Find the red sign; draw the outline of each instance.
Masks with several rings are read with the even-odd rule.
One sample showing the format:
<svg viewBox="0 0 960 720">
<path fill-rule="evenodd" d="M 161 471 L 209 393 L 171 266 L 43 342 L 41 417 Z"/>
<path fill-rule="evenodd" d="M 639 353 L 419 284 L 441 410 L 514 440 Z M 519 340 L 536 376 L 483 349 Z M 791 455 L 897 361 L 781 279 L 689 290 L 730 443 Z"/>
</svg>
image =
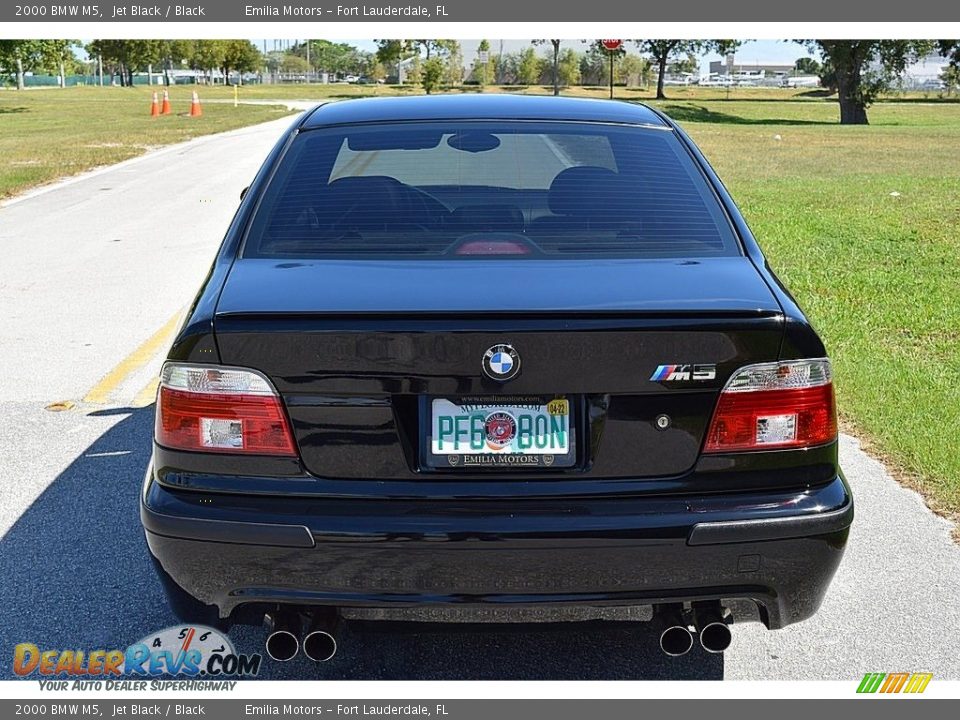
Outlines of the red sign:
<svg viewBox="0 0 960 720">
<path fill-rule="evenodd" d="M 600 42 L 605 49 L 609 51 L 616 51 L 620 49 L 623 43 L 622 39 L 602 39 Z"/>
</svg>

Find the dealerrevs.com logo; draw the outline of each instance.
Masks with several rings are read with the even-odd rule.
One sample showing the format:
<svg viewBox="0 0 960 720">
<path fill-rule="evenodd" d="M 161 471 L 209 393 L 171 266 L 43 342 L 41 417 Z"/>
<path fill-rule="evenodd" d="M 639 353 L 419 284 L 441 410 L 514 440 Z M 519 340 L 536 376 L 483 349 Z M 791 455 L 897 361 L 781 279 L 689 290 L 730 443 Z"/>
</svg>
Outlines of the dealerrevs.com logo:
<svg viewBox="0 0 960 720">
<path fill-rule="evenodd" d="M 34 643 L 20 643 L 14 647 L 13 670 L 17 676 L 65 677 L 73 679 L 152 678 L 156 677 L 185 676 L 191 678 L 206 678 L 226 676 L 241 676 L 252 677 L 258 675 L 262 657 L 258 654 L 245 655 L 237 653 L 228 637 L 215 629 L 200 625 L 170 627 L 145 637 L 125 649 L 42 649 Z"/>
</svg>

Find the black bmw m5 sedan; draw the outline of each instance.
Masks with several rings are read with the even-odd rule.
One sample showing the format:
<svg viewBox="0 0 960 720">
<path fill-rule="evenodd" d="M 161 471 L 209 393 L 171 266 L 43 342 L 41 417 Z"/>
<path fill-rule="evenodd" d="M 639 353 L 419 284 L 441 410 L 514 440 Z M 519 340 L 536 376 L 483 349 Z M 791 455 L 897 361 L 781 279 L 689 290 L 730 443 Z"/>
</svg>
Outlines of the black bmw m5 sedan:
<svg viewBox="0 0 960 720">
<path fill-rule="evenodd" d="M 333 657 L 339 619 L 353 611 L 434 611 L 461 618 L 493 607 L 499 615 L 536 610 L 648 608 L 664 651 L 679 656 L 698 643 L 711 653 L 726 650 L 737 606 L 773 630 L 814 615 L 843 554 L 854 511 L 851 494 L 838 464 L 836 412 L 830 362 L 820 339 L 772 270 L 732 200 L 695 145 L 669 117 L 644 105 L 580 99 L 484 95 L 369 99 L 325 104 L 301 116 L 270 153 L 244 197 L 162 369 L 152 462 L 145 475 L 140 511 L 150 551 L 175 611 L 185 620 L 220 625 L 269 622 L 268 654 L 282 661 L 301 651 L 316 661 Z"/>
</svg>

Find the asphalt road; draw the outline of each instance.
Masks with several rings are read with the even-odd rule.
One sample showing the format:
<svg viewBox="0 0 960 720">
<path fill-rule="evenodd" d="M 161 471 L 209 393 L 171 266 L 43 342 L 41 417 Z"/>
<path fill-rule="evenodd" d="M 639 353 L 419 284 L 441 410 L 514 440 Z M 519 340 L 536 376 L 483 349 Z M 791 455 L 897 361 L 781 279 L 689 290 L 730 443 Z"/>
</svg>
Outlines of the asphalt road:
<svg viewBox="0 0 960 720">
<path fill-rule="evenodd" d="M 288 119 L 177 146 L 0 206 L 0 545 L 0 658 L 11 658 L 13 644 L 26 641 L 53 648 L 118 648 L 174 622 L 149 564 L 137 514 L 137 494 L 149 452 L 152 429 L 152 383 L 176 319 L 203 278 L 242 190 Z M 857 514 L 847 553 L 822 609 L 813 620 L 772 633 L 755 623 L 735 626 L 733 647 L 721 658 L 696 651 L 678 660 L 662 657 L 646 622 L 479 628 L 348 623 L 338 657 L 321 667 L 300 659 L 287 664 L 265 663 L 267 678 L 547 678 L 858 679 L 864 672 L 927 671 L 939 678 L 960 679 L 960 548 L 950 540 L 951 525 L 933 515 L 916 494 L 901 487 L 849 437 L 842 438 L 841 459 L 856 496 Z M 241 652 L 261 651 L 264 634 L 261 629 L 239 629 L 230 633 Z M 73 402 L 73 408 L 56 413 L 45 408 L 56 402 Z M 0 677 L 10 676 L 9 660 L 2 660 Z"/>
</svg>

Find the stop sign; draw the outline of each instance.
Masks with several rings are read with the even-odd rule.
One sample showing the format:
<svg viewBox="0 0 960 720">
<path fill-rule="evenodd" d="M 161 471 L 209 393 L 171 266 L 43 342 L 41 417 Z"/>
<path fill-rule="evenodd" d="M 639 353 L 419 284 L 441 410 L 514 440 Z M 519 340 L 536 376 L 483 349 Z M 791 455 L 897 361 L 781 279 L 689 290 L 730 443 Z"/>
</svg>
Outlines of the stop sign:
<svg viewBox="0 0 960 720">
<path fill-rule="evenodd" d="M 620 39 L 602 39 L 600 42 L 605 49 L 609 51 L 615 51 L 621 48 L 623 41 Z"/>
</svg>

